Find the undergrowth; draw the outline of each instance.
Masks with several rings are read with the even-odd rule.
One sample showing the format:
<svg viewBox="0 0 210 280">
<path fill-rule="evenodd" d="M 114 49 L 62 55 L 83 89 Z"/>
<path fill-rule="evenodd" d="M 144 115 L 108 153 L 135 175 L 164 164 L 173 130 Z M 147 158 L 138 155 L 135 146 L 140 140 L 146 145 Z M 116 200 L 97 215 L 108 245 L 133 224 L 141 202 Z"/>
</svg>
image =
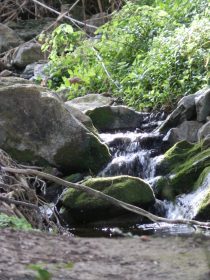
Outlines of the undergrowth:
<svg viewBox="0 0 210 280">
<path fill-rule="evenodd" d="M 183 1 L 179 0 L 173 1 L 147 0 L 149 1 L 139 1 L 127 2 L 121 10 L 113 16 L 111 21 L 98 29 L 93 38 L 88 38 L 80 31 L 74 31 L 72 27 L 64 24 L 59 26 L 46 40 L 42 50 L 50 50 L 50 61 L 48 71 L 49 78 L 48 87 L 58 90 L 64 89 L 68 91 L 68 98 L 70 99 L 93 92 L 101 93 L 108 92 L 123 99 L 125 103 L 138 109 L 165 108 L 171 108 L 181 96 L 188 95 L 209 84 L 209 64 L 210 34 L 209 7 L 208 0 Z"/>
</svg>

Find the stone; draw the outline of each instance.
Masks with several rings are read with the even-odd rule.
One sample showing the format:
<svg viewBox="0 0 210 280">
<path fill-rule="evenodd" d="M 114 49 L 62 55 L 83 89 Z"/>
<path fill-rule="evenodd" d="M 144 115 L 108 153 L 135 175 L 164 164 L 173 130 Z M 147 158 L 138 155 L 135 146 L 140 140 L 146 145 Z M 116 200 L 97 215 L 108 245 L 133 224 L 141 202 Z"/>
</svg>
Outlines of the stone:
<svg viewBox="0 0 210 280">
<path fill-rule="evenodd" d="M 32 64 L 28 64 L 25 68 L 21 75 L 19 76 L 24 79 L 28 79 L 28 80 L 32 78 L 34 75 L 34 71 L 35 63 L 30 63 Z"/>
<path fill-rule="evenodd" d="M 13 77 L 1 77 L 0 82 L 0 87 L 3 87 L 12 86 L 16 84 L 31 84 L 33 83 L 25 79 L 17 77 L 11 76 Z"/>
<path fill-rule="evenodd" d="M 210 121 L 209 121 L 206 123 L 199 129 L 198 134 L 198 139 L 201 140 L 205 138 L 209 135 L 210 135 Z"/>
<path fill-rule="evenodd" d="M 173 145 L 176 143 L 180 141 L 185 140 L 189 142 L 194 143 L 198 141 L 198 132 L 201 127 L 202 127 L 202 123 L 201 123 L 197 121 L 184 121 L 183 123 L 176 128 L 171 128 L 163 139 L 163 140 L 171 144 L 169 145 Z"/>
<path fill-rule="evenodd" d="M 182 141 L 177 143 L 165 153 L 162 159 L 156 167 L 156 176 L 160 175 L 164 176 L 161 180 L 156 187 L 157 193 L 157 197 L 161 198 L 174 200 L 176 196 L 184 193 L 188 193 L 192 191 L 195 183 L 204 169 L 210 165 L 210 148 L 204 146 L 202 142 L 194 144 Z"/>
<path fill-rule="evenodd" d="M 148 115 L 147 113 L 140 113 L 126 106 L 118 105 L 120 106 L 105 106 L 94 108 L 96 109 L 89 110 L 85 113 L 91 118 L 94 126 L 101 132 L 109 131 L 114 130 L 133 129 L 140 128 L 142 124 L 144 121 L 144 117 Z"/>
<path fill-rule="evenodd" d="M 117 199 L 121 200 L 127 203 L 135 205 L 140 207 L 147 208 L 155 204 L 155 197 L 152 189 L 146 182 L 139 178 L 129 176 L 125 176 L 121 176 L 109 177 L 100 178 L 102 177 L 88 179 L 83 184 L 89 187 L 102 192 Z M 91 222 L 103 219 L 110 219 L 116 217 L 125 212 L 122 208 L 114 206 L 105 200 L 100 199 L 89 196 L 85 193 L 74 189 L 67 189 L 61 197 L 61 201 L 63 209 L 63 215 L 67 218 L 72 219 L 76 223 L 84 223 Z"/>
<path fill-rule="evenodd" d="M 44 55 L 42 51 L 41 50 L 41 45 L 37 43 L 30 42 L 22 44 L 15 52 L 14 52 L 12 61 L 12 65 L 18 68 L 25 68 L 27 65 L 38 61 L 44 59 Z"/>
<path fill-rule="evenodd" d="M 23 42 L 14 31 L 7 26 L 1 23 L 0 24 L 0 53 L 2 53 L 18 46 L 23 43 Z"/>
<path fill-rule="evenodd" d="M 9 21 L 7 24 L 7 26 L 14 30 L 15 34 L 16 34 L 25 42 L 33 39 L 37 37 L 42 31 L 47 29 L 55 20 L 54 18 L 44 17 L 46 18 L 30 19 L 23 19 L 25 20 L 18 19 L 18 21 Z"/>
<path fill-rule="evenodd" d="M 76 108 L 83 112 L 87 112 L 86 111 L 95 109 L 95 108 L 107 105 L 109 105 L 114 102 L 114 98 L 113 98 L 109 96 L 105 96 L 101 94 L 88 94 L 86 95 L 81 97 L 75 98 L 65 103 Z"/>
<path fill-rule="evenodd" d="M 39 80 L 37 81 L 45 80 L 47 79 L 47 75 L 44 73 L 46 65 L 47 65 L 46 61 L 38 61 L 40 62 L 35 62 L 27 65 L 24 70 L 22 74 L 21 73 L 21 77 L 25 79 L 29 79 L 33 81 L 36 80 L 34 81 Z"/>
<path fill-rule="evenodd" d="M 206 119 L 210 114 L 210 87 L 203 89 L 197 97 L 196 95 L 195 102 L 197 116 L 197 120 L 201 122 L 204 121 L 206 121 Z"/>
<path fill-rule="evenodd" d="M 186 96 L 184 96 L 178 103 L 177 107 L 167 118 L 163 123 L 158 130 L 163 133 L 167 132 L 170 129 L 176 127 L 182 123 L 183 122 L 189 120 L 195 120 L 196 118 L 196 106 L 195 101 L 199 96 L 203 94 L 203 90 L 201 90 L 193 94 Z M 199 121 L 200 121 L 198 118 L 196 119 Z"/>
<path fill-rule="evenodd" d="M 0 107 L 0 147 L 10 154 L 13 158 L 21 162 L 40 165 L 51 165 L 56 167 L 63 172 L 69 174 L 76 172 L 91 171 L 95 173 L 110 160 L 110 155 L 107 146 L 101 143 L 97 136 L 92 133 L 74 117 L 62 101 L 54 94 L 43 87 L 32 84 L 16 83 L 18 84 L 4 86 L 0 87 L 0 96 L 1 100 Z"/>
<path fill-rule="evenodd" d="M 8 77 L 13 75 L 13 72 L 8 70 L 2 70 L 4 71 L 0 72 L 0 77 Z"/>
</svg>

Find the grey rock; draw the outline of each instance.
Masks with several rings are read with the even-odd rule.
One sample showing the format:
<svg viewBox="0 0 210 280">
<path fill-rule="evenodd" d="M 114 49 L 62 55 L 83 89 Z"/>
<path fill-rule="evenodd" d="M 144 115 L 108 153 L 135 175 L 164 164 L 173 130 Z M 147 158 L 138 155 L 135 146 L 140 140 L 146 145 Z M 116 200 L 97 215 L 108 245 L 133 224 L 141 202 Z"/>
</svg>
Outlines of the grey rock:
<svg viewBox="0 0 210 280">
<path fill-rule="evenodd" d="M 185 140 L 189 142 L 194 143 L 198 141 L 198 132 L 201 127 L 202 127 L 202 123 L 201 123 L 197 121 L 184 121 L 183 123 L 176 128 L 174 128 L 170 129 L 166 135 L 163 139 L 163 140 L 169 142 L 171 146 L 179 141 Z"/>
<path fill-rule="evenodd" d="M 100 94 L 87 94 L 87 95 L 80 97 L 74 99 L 67 102 L 66 104 L 67 104 L 76 108 L 80 110 L 81 111 L 85 112 L 89 110 L 96 109 L 94 108 L 100 107 L 105 105 L 109 105 L 114 102 L 114 98 Z"/>
<path fill-rule="evenodd" d="M 196 100 L 203 94 L 203 90 L 201 90 L 193 94 L 189 95 L 182 98 L 178 103 L 177 107 L 167 118 L 163 123 L 158 130 L 163 133 L 167 132 L 170 128 L 173 128 L 178 126 L 179 125 L 184 121 L 189 120 L 195 120 L 196 118 L 196 110 L 197 112 L 196 105 Z M 197 118 L 198 121 L 201 121 L 199 120 L 201 119 Z"/>
<path fill-rule="evenodd" d="M 25 68 L 23 72 L 20 76 L 22 77 L 20 78 L 28 79 L 28 80 L 32 78 L 34 75 L 34 71 L 35 63 L 31 63 L 33 64 L 28 64 Z"/>
<path fill-rule="evenodd" d="M 92 121 L 88 116 L 78 109 L 72 106 L 68 105 L 68 102 L 66 102 L 66 106 L 70 113 L 86 127 L 92 132 L 95 133 L 97 133 L 97 131 L 95 127 L 93 125 Z"/>
<path fill-rule="evenodd" d="M 111 158 L 107 147 L 94 135 L 86 128 L 69 112 L 64 103 L 57 98 L 53 93 L 42 87 L 32 84 L 26 83 L 0 87 L 0 96 L 1 100 L 0 107 L 0 147 L 7 152 L 18 161 L 41 165 L 51 165 L 56 167 L 60 170 L 64 172 L 72 173 L 76 171 L 88 171 L 97 172 Z"/>
<path fill-rule="evenodd" d="M 36 62 L 40 60 L 44 59 L 44 55 L 42 51 L 41 50 L 41 45 L 37 43 L 30 42 L 22 45 L 14 52 L 12 61 L 12 65 L 18 68 L 23 68 L 29 64 Z"/>
<path fill-rule="evenodd" d="M 198 132 L 198 139 L 201 140 L 205 138 L 209 135 L 210 135 L 210 121 L 209 121 L 201 127 Z"/>
<path fill-rule="evenodd" d="M 208 115 L 209 117 L 210 113 L 210 88 L 205 88 L 207 89 L 203 89 L 197 97 L 196 95 L 195 101 L 197 116 L 197 120 L 200 121 L 205 121 Z"/>
<path fill-rule="evenodd" d="M 0 77 L 8 77 L 13 75 L 13 72 L 8 70 L 2 70 L 4 71 L 0 72 Z"/>
<path fill-rule="evenodd" d="M 0 82 L 0 87 L 4 87 L 16 85 L 21 84 L 31 84 L 33 83 L 25 79 L 17 77 L 11 76 L 13 77 L 1 77 Z"/>
<path fill-rule="evenodd" d="M 136 112 L 136 111 L 125 106 L 119 105 L 121 106 L 106 106 L 98 107 L 94 109 L 87 111 L 86 114 L 90 117 L 94 125 L 100 132 L 112 130 L 131 129 L 135 129 L 141 127 L 142 124 L 144 120 L 145 114 L 147 117 L 147 113 L 142 113 Z"/>
<path fill-rule="evenodd" d="M 8 50 L 18 46 L 19 45 L 23 43 L 23 42 L 14 31 L 5 25 L 0 23 L 0 53 L 4 52 Z"/>
<path fill-rule="evenodd" d="M 17 35 L 24 41 L 28 41 L 35 38 L 38 35 L 49 26 L 53 23 L 54 23 L 55 19 L 53 18 L 45 17 L 47 18 L 33 19 L 29 19 L 14 21 L 9 21 L 7 24 L 7 26 L 14 30 Z"/>
<path fill-rule="evenodd" d="M 21 73 L 21 77 L 25 79 L 29 79 L 33 81 L 34 80 L 46 80 L 47 78 L 47 77 L 45 73 L 45 68 L 47 64 L 45 61 L 38 61 L 40 62 L 35 62 L 27 65 L 24 70 L 22 74 Z"/>
</svg>

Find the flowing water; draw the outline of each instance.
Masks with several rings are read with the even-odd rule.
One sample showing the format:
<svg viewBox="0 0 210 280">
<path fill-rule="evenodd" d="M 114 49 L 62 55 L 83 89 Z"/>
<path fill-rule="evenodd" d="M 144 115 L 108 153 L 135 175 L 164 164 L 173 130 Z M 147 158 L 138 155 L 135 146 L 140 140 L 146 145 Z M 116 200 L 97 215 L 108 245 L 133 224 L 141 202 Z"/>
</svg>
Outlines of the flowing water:
<svg viewBox="0 0 210 280">
<path fill-rule="evenodd" d="M 152 186 L 158 178 L 154 176 L 157 163 L 162 159 L 164 152 L 169 148 L 163 140 L 163 135 L 161 135 L 156 132 L 146 132 L 137 130 L 130 132 L 126 132 L 104 133 L 100 134 L 100 138 L 108 145 L 112 154 L 112 161 L 98 174 L 101 176 L 129 175 L 139 177 L 147 181 Z M 208 192 L 208 188 L 210 181 L 210 175 L 206 177 L 206 178 L 202 186 L 201 186 L 195 191 L 191 193 L 181 195 L 176 198 L 175 202 L 163 201 L 161 205 L 164 209 L 165 217 L 173 219 L 182 218 L 191 219 L 196 215 L 199 203 L 204 195 Z M 170 225 L 163 223 L 158 224 L 137 224 L 130 228 L 132 233 L 143 234 L 149 234 L 157 232 L 163 233 L 175 234 L 179 233 L 184 234 L 189 234 L 195 231 L 192 227 L 176 225 Z M 111 228 L 103 228 L 103 231 L 108 232 L 112 236 L 118 233 L 119 229 Z"/>
</svg>

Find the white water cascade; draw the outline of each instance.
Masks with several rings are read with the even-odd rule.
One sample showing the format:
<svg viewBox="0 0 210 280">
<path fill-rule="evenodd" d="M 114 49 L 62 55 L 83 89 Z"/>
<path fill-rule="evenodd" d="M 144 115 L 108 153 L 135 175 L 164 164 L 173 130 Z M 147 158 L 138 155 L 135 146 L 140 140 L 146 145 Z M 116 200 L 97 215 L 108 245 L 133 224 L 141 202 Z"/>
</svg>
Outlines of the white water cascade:
<svg viewBox="0 0 210 280">
<path fill-rule="evenodd" d="M 101 139 L 108 145 L 112 154 L 112 160 L 99 174 L 99 176 L 104 176 L 129 175 L 139 177 L 153 185 L 157 178 L 155 177 L 156 165 L 162 159 L 162 155 L 167 149 L 166 143 L 163 140 L 163 135 L 152 132 L 143 132 L 135 131 L 133 132 L 126 132 L 104 133 L 100 134 Z M 197 190 L 188 194 L 183 194 L 177 197 L 174 202 L 164 201 L 163 202 L 166 217 L 172 219 L 181 218 L 192 219 L 196 215 L 200 202 L 209 190 L 210 180 L 210 173 L 201 186 L 199 186 Z"/>
</svg>

